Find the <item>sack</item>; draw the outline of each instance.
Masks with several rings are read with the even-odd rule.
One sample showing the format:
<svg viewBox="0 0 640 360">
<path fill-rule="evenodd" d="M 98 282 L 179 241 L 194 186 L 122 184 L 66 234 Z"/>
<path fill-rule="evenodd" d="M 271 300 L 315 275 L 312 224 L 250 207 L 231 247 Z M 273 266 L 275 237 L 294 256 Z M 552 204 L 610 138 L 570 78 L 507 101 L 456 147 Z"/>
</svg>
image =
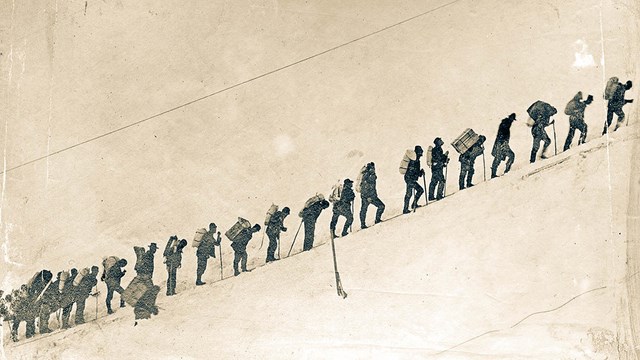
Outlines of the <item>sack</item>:
<svg viewBox="0 0 640 360">
<path fill-rule="evenodd" d="M 60 287 L 57 289 L 61 292 L 64 288 L 66 282 L 69 278 L 70 275 L 68 271 L 65 270 L 60 273 L 60 275 L 58 287 Z"/>
<path fill-rule="evenodd" d="M 572 98 L 572 100 L 568 102 L 565 108 L 564 113 L 566 115 L 573 115 L 576 111 L 576 100 L 573 100 Z"/>
<path fill-rule="evenodd" d="M 417 159 L 417 155 L 415 151 L 413 150 L 407 150 L 404 155 L 399 167 L 399 171 L 402 175 L 406 174 L 408 167 L 410 161 L 415 160 Z"/>
<path fill-rule="evenodd" d="M 118 257 L 114 256 L 108 256 L 110 257 L 103 258 L 103 262 L 102 263 L 105 273 L 120 260 Z"/>
<path fill-rule="evenodd" d="M 454 148 L 459 154 L 464 154 L 474 145 L 479 141 L 479 135 L 475 133 L 472 129 L 468 128 L 459 136 L 454 140 L 451 144 Z"/>
<path fill-rule="evenodd" d="M 343 185 L 342 182 L 339 182 L 333 186 L 332 189 L 331 193 L 329 197 L 329 202 L 334 203 L 340 201 L 341 195 L 343 189 Z"/>
<path fill-rule="evenodd" d="M 172 239 L 170 238 L 167 242 L 163 254 L 165 257 L 169 256 L 175 252 L 178 244 L 178 239 Z"/>
<path fill-rule="evenodd" d="M 278 205 L 272 204 L 266 214 L 266 216 L 264 224 L 266 226 L 268 225 L 272 217 L 278 210 Z"/>
<path fill-rule="evenodd" d="M 197 248 L 199 247 L 204 236 L 207 232 L 207 231 L 205 228 L 201 228 L 197 230 L 192 243 L 192 247 L 196 247 Z"/>
<path fill-rule="evenodd" d="M 531 105 L 527 110 L 527 111 L 530 116 L 535 122 L 539 117 L 543 117 L 548 118 L 556 114 L 557 110 L 551 105 L 545 102 L 538 100 Z"/>
<path fill-rule="evenodd" d="M 87 276 L 90 272 L 89 268 L 83 268 L 85 269 L 81 269 L 76 276 L 73 281 L 73 286 L 77 287 L 78 286 L 79 286 L 82 281 L 83 278 Z"/>
<path fill-rule="evenodd" d="M 426 161 L 427 165 L 429 168 L 431 167 L 433 163 L 432 158 L 433 147 L 431 146 L 429 146 L 427 150 Z"/>
<path fill-rule="evenodd" d="M 239 217 L 238 216 L 238 221 L 229 229 L 225 232 L 225 236 L 231 241 L 235 241 L 235 238 L 239 235 L 242 230 L 246 229 L 251 228 L 251 223 L 247 220 L 243 218 Z"/>
<path fill-rule="evenodd" d="M 143 297 L 150 289 L 148 285 L 152 282 L 142 280 L 139 276 L 135 276 L 127 287 L 122 294 L 122 298 L 128 304 L 133 307 L 135 307 L 139 299 Z"/>
<path fill-rule="evenodd" d="M 298 213 L 299 217 L 302 217 L 303 215 L 303 211 L 316 203 L 323 201 L 325 199 L 323 195 L 324 194 L 317 193 L 317 194 L 313 196 L 306 201 L 304 206 L 302 210 Z"/>
<path fill-rule="evenodd" d="M 367 169 L 367 165 L 366 165 L 361 168 L 361 169 L 356 180 L 355 190 L 358 192 L 361 192 L 361 186 L 365 170 Z M 405 171 L 406 173 L 406 168 Z"/>
<path fill-rule="evenodd" d="M 605 100 L 609 100 L 612 99 L 613 95 L 614 95 L 618 85 L 619 81 L 618 77 L 611 77 L 608 81 L 605 88 L 604 97 Z"/>
</svg>

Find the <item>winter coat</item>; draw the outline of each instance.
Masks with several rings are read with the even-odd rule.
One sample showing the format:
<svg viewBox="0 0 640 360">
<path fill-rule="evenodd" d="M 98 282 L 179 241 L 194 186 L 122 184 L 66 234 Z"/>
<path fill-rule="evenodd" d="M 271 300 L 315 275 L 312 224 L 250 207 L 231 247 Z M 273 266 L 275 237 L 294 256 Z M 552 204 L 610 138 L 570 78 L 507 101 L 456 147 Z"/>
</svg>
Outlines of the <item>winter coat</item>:
<svg viewBox="0 0 640 360">
<path fill-rule="evenodd" d="M 608 106 L 615 109 L 620 108 L 622 108 L 627 102 L 625 99 L 625 95 L 626 89 L 625 85 L 621 83 L 618 83 L 614 92 L 613 96 L 609 99 L 608 104 Z"/>
<path fill-rule="evenodd" d="M 145 249 L 140 247 L 134 247 L 134 251 L 136 252 L 137 259 L 136 264 L 134 269 L 135 269 L 138 275 L 147 275 L 151 277 L 153 276 L 154 266 L 154 252 L 150 250 L 145 251 Z"/>
<path fill-rule="evenodd" d="M 377 176 L 373 168 L 368 168 L 363 174 L 361 183 L 360 187 L 361 193 L 361 197 L 366 198 L 377 198 L 377 191 L 376 186 L 377 180 Z"/>
<path fill-rule="evenodd" d="M 335 201 L 333 208 L 333 212 L 338 212 L 342 213 L 351 211 L 351 202 L 355 199 L 355 195 L 351 186 L 352 185 L 344 185 L 342 191 L 340 198 L 336 203 Z"/>
<path fill-rule="evenodd" d="M 483 154 L 482 153 L 484 149 L 482 145 L 478 143 L 476 143 L 464 153 L 459 156 L 459 159 L 460 163 L 465 164 L 469 164 L 474 163 L 475 159 L 479 156 Z"/>
<path fill-rule="evenodd" d="M 199 246 L 196 251 L 196 256 L 199 258 L 204 258 L 215 257 L 215 245 L 219 245 L 219 241 L 215 240 L 215 235 L 217 234 L 207 231 L 204 235 Z"/>
<path fill-rule="evenodd" d="M 89 297 L 92 292 L 93 287 L 97 285 L 97 274 L 90 273 L 83 277 L 79 284 L 76 288 L 76 300 L 83 300 Z M 117 265 L 113 266 L 117 268 Z"/>
<path fill-rule="evenodd" d="M 66 281 L 63 289 L 60 295 L 60 307 L 64 307 L 75 302 L 76 293 L 76 289 L 73 285 L 73 282 L 77 274 L 74 276 L 70 276 Z"/>
<path fill-rule="evenodd" d="M 286 231 L 287 229 L 283 223 L 287 215 L 281 211 L 276 211 L 271 217 L 266 229 L 267 234 L 274 235 L 278 236 L 281 231 Z"/>
<path fill-rule="evenodd" d="M 441 146 L 435 146 L 432 151 L 432 163 L 431 168 L 435 170 L 436 169 L 442 169 L 445 165 L 448 160 L 448 158 L 444 153 Z"/>
<path fill-rule="evenodd" d="M 245 229 L 244 229 L 236 236 L 231 244 L 231 247 L 237 252 L 239 252 L 246 251 L 246 247 L 251 239 L 252 239 L 253 232 L 252 228 L 247 228 Z"/>
<path fill-rule="evenodd" d="M 424 172 L 421 168 L 420 162 L 419 158 L 415 160 L 410 160 L 407 166 L 407 169 L 404 175 L 404 178 L 405 182 L 416 182 L 419 178 L 421 176 L 425 173 Z"/>
<path fill-rule="evenodd" d="M 515 120 L 507 117 L 501 120 L 494 144 L 491 154 L 495 157 L 498 156 L 499 151 L 499 147 L 500 147 L 502 143 L 508 143 L 510 139 L 510 128 L 512 124 Z"/>
<path fill-rule="evenodd" d="M 105 278 L 105 282 L 109 288 L 118 288 L 121 284 L 121 279 L 125 274 L 125 273 L 118 264 L 114 264 L 116 265 L 111 266 L 107 272 Z"/>
<path fill-rule="evenodd" d="M 27 286 L 27 296 L 34 300 L 40 295 L 47 285 L 52 278 L 52 273 L 47 270 L 42 270 L 35 275 Z"/>
<path fill-rule="evenodd" d="M 60 308 L 60 304 L 62 295 L 59 289 L 60 279 L 56 279 L 44 292 L 41 298 L 41 302 L 42 306 L 47 308 L 51 312 Z"/>
<path fill-rule="evenodd" d="M 302 210 L 302 216 L 301 216 L 305 224 L 315 223 L 321 212 L 321 211 L 326 208 L 322 206 L 322 203 L 323 202 L 319 201 Z"/>
<path fill-rule="evenodd" d="M 167 268 L 176 269 L 181 267 L 182 255 L 182 248 L 178 247 L 177 249 L 166 256 L 165 265 L 166 263 Z"/>
</svg>

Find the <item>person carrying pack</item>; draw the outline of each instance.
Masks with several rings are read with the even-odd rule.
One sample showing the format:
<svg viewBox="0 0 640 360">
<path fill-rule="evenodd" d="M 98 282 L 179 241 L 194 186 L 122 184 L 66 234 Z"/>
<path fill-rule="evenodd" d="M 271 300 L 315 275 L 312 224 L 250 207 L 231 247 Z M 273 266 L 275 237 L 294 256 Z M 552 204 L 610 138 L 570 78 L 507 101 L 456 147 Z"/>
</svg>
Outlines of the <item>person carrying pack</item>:
<svg viewBox="0 0 640 360">
<path fill-rule="evenodd" d="M 580 130 L 581 134 L 577 145 L 579 145 L 585 142 L 587 134 L 587 125 L 584 119 L 584 113 L 587 105 L 591 104 L 593 100 L 593 96 L 589 94 L 585 101 L 581 101 L 583 95 L 580 90 L 567 105 L 565 108 L 564 114 L 569 115 L 569 122 L 570 128 L 562 151 L 567 151 L 570 147 L 576 130 Z"/>
<path fill-rule="evenodd" d="M 233 263 L 234 271 L 234 276 L 240 275 L 239 264 L 242 272 L 247 272 L 247 265 L 248 255 L 246 251 L 246 247 L 251 239 L 253 234 L 260 231 L 261 227 L 258 223 L 251 227 L 250 223 L 246 220 L 240 217 L 238 221 L 225 235 L 232 241 L 231 246 L 234 251 L 234 259 Z"/>
<path fill-rule="evenodd" d="M 82 324 L 85 322 L 84 317 L 84 312 L 86 300 L 91 294 L 93 287 L 97 285 L 97 277 L 99 270 L 98 266 L 92 266 L 90 271 L 87 275 L 83 276 L 79 284 L 76 289 L 76 294 L 75 298 L 76 306 L 76 311 L 74 320 L 76 325 Z"/>
<path fill-rule="evenodd" d="M 176 294 L 177 273 L 177 269 L 181 267 L 182 255 L 183 249 L 187 246 L 187 242 L 186 238 L 179 241 L 176 235 L 170 237 L 163 253 L 168 275 L 166 288 L 167 287 L 166 295 L 171 296 Z"/>
<path fill-rule="evenodd" d="M 438 137 L 434 139 L 434 147 L 431 153 L 431 171 L 432 175 L 429 187 L 428 200 L 430 201 L 443 199 L 445 195 L 444 192 L 445 182 L 444 167 L 447 166 L 449 160 L 448 153 L 444 153 L 442 147 L 444 143 L 441 138 Z"/>
<path fill-rule="evenodd" d="M 107 287 L 107 292 L 105 301 L 108 314 L 114 314 L 111 305 L 111 301 L 115 292 L 120 293 L 120 308 L 125 307 L 125 303 L 123 296 L 124 289 L 121 285 L 121 279 L 127 273 L 122 268 L 127 265 L 127 259 L 121 259 L 111 256 L 103 260 L 104 271 L 101 280 L 104 281 Z"/>
<path fill-rule="evenodd" d="M 353 221 L 353 215 L 351 206 L 354 199 L 356 198 L 352 188 L 353 181 L 349 179 L 345 179 L 341 187 L 339 183 L 335 186 L 329 199 L 333 204 L 333 215 L 330 224 L 330 230 L 333 237 L 337 237 L 335 233 L 337 223 L 340 216 L 344 216 L 346 219 L 341 235 L 344 236 L 348 235 L 348 231 Z"/>
<path fill-rule="evenodd" d="M 266 225 L 266 233 L 269 239 L 269 245 L 267 249 L 266 262 L 276 261 L 275 252 L 278 247 L 280 235 L 280 231 L 285 232 L 288 230 L 284 225 L 284 220 L 290 213 L 289 207 L 285 207 L 280 211 L 276 210 L 269 218 Z"/>
<path fill-rule="evenodd" d="M 632 89 L 632 81 L 628 80 L 625 84 L 619 83 L 607 87 L 606 94 L 608 99 L 607 116 L 602 135 L 606 134 L 613 120 L 613 115 L 617 115 L 617 122 L 614 131 L 616 131 L 625 120 L 625 114 L 623 110 L 623 106 L 634 101 L 631 99 L 625 99 L 625 91 Z"/>
<path fill-rule="evenodd" d="M 546 151 L 551 143 L 551 140 L 546 132 L 545 128 L 550 125 L 554 124 L 555 120 L 551 120 L 551 116 L 557 114 L 557 109 L 548 103 L 538 100 L 529 107 L 527 111 L 534 123 L 531 129 L 533 140 L 532 148 L 530 158 L 530 163 L 534 163 L 537 157 L 537 153 L 540 147 L 541 140 L 544 143 L 542 151 L 541 158 L 544 159 L 548 158 Z"/>
<path fill-rule="evenodd" d="M 413 151 L 409 150 L 406 151 L 400 166 L 400 173 L 404 175 L 404 179 L 406 186 L 406 190 L 404 199 L 403 214 L 410 213 L 409 206 L 410 199 L 413 195 L 412 209 L 418 208 L 418 201 L 420 197 L 424 192 L 424 189 L 418 184 L 418 180 L 420 177 L 425 175 L 424 169 L 421 168 L 420 163 L 420 159 L 423 154 L 423 150 L 420 145 L 416 145 Z"/>
<path fill-rule="evenodd" d="M 484 150 L 484 146 L 483 145 L 486 139 L 486 137 L 482 135 L 479 135 L 478 140 L 475 144 L 471 146 L 468 150 L 459 156 L 460 168 L 461 169 L 459 179 L 459 189 L 461 190 L 465 189 L 465 184 L 467 188 L 474 186 L 472 182 L 474 173 L 475 173 L 474 168 L 475 159 L 479 156 L 483 154 Z"/>
<path fill-rule="evenodd" d="M 202 277 L 207 267 L 207 264 L 209 257 L 215 258 L 215 246 L 220 245 L 221 239 L 221 235 L 219 231 L 217 231 L 217 225 L 214 223 L 210 223 L 208 232 L 205 230 L 201 238 L 198 242 L 196 253 L 197 259 L 197 274 L 196 285 L 199 286 L 206 284 L 206 283 L 202 281 Z M 205 229 L 201 229 L 197 232 L 199 233 Z"/>
<path fill-rule="evenodd" d="M 310 251 L 313 247 L 315 232 L 315 226 L 318 218 L 323 210 L 328 208 L 330 204 L 321 194 L 318 194 L 306 201 L 304 208 L 299 213 L 299 217 L 303 219 L 305 235 L 304 236 L 303 251 Z"/>
<path fill-rule="evenodd" d="M 377 192 L 377 177 L 374 162 L 369 162 L 361 172 L 359 177 L 359 181 L 356 187 L 356 191 L 360 191 L 361 199 L 360 221 L 361 225 L 361 229 L 367 228 L 366 223 L 366 216 L 369 205 L 374 205 L 377 209 L 374 224 L 381 222 L 381 217 L 385 209 L 385 205 L 379 198 Z"/>
</svg>

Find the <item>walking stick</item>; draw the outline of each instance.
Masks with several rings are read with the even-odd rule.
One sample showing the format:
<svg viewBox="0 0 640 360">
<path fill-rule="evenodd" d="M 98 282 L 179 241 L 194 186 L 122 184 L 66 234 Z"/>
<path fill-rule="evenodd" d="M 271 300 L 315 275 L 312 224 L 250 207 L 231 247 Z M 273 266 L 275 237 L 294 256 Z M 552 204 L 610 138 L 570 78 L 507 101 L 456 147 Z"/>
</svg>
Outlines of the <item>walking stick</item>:
<svg viewBox="0 0 640 360">
<path fill-rule="evenodd" d="M 446 197 L 446 192 L 447 176 L 447 172 L 448 166 L 446 165 L 444 166 L 445 178 L 444 187 L 443 198 Z"/>
<path fill-rule="evenodd" d="M 552 124 L 554 137 L 554 145 L 555 155 L 557 155 L 557 143 L 556 136 L 555 123 L 555 119 Z"/>
<path fill-rule="evenodd" d="M 261 243 L 259 247 L 259 251 L 262 247 L 264 242 L 265 234 L 266 231 L 263 231 L 263 235 L 261 241 Z"/>
<path fill-rule="evenodd" d="M 486 183 L 486 166 L 485 159 L 484 148 L 482 153 L 483 165 L 483 174 L 484 180 Z"/>
<path fill-rule="evenodd" d="M 428 195 L 426 183 L 426 175 L 422 175 L 423 179 L 424 192 L 425 200 L 425 206 L 429 205 L 428 204 Z"/>
<path fill-rule="evenodd" d="M 223 280 L 223 254 L 221 243 L 220 244 L 220 268 L 221 280 Z"/>
<path fill-rule="evenodd" d="M 98 318 L 98 300 L 99 294 L 97 288 L 97 284 L 96 284 L 94 293 L 96 293 L 96 304 L 95 309 L 96 317 L 96 321 Z"/>
<path fill-rule="evenodd" d="M 352 203 L 351 201 L 351 206 L 352 218 L 354 215 L 354 203 L 356 201 L 354 201 Z M 352 228 L 352 224 L 350 224 L 349 229 L 350 232 L 353 232 Z"/>
<path fill-rule="evenodd" d="M 336 280 L 336 284 L 337 294 L 343 298 L 343 299 L 347 297 L 347 293 L 343 290 L 339 274 L 337 267 L 336 250 L 335 252 L 334 238 L 332 234 L 331 237 L 331 241 L 333 257 L 334 267 L 334 271 Z"/>
<path fill-rule="evenodd" d="M 287 257 L 289 257 L 296 240 L 297 237 L 303 222 L 303 220 L 302 219 L 294 237 L 294 239 L 291 246 L 289 251 L 287 255 Z"/>
<path fill-rule="evenodd" d="M 278 259 L 281 259 L 280 250 L 280 237 L 278 234 L 277 241 L 278 257 Z"/>
</svg>

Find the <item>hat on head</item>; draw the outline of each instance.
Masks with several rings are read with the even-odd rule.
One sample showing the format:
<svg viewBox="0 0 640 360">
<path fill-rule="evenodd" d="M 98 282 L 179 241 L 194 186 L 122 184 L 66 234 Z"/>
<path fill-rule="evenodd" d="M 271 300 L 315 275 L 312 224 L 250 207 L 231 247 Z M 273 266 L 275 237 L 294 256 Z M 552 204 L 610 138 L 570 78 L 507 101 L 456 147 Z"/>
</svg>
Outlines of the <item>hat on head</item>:
<svg viewBox="0 0 640 360">
<path fill-rule="evenodd" d="M 284 207 L 282 210 L 282 212 L 288 215 L 289 213 L 290 215 L 290 208 L 288 207 Z"/>
<path fill-rule="evenodd" d="M 347 178 L 347 179 L 344 180 L 344 184 L 346 185 L 349 184 L 353 184 L 353 181 L 352 180 Z"/>
<path fill-rule="evenodd" d="M 518 120 L 516 119 L 516 115 L 515 113 L 511 113 L 508 117 L 508 119 L 513 120 Z"/>
<path fill-rule="evenodd" d="M 439 141 L 440 143 L 444 143 L 440 137 L 436 137 L 434 140 L 434 144 L 437 145 L 438 145 Z"/>
<path fill-rule="evenodd" d="M 157 244 L 155 242 L 151 242 L 153 243 L 150 243 L 149 248 L 157 249 Z M 177 236 L 174 238 L 177 239 Z"/>
<path fill-rule="evenodd" d="M 421 146 L 420 145 L 416 145 L 414 149 L 415 153 L 420 155 L 423 154 L 423 150 Z"/>
</svg>

